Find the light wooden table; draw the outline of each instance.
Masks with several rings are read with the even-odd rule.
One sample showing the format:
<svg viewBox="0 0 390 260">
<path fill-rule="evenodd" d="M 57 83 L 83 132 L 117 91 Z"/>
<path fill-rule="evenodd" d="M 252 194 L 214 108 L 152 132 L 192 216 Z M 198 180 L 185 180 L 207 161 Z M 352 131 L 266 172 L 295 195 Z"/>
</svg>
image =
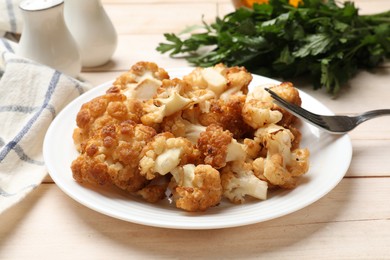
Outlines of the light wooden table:
<svg viewBox="0 0 390 260">
<path fill-rule="evenodd" d="M 130 223 L 108 217 L 85 207 L 67 196 L 48 178 L 23 201 L 0 216 L 0 259 L 105 259 L 186 258 L 234 258 L 321 259 L 390 259 L 390 117 L 384 117 L 367 122 L 349 134 L 353 145 L 352 163 L 346 175 L 337 187 L 317 202 L 299 211 L 280 218 L 248 226 L 219 230 L 197 231 L 163 229 Z M 212 21 L 216 15 L 222 15 L 234 9 L 228 0 L 103 0 L 104 5 L 119 34 L 119 44 L 111 62 L 102 67 L 86 70 L 81 75 L 95 85 L 112 79 L 140 60 L 151 60 L 166 68 L 187 66 L 184 60 L 170 58 L 155 51 L 157 44 L 163 40 L 163 32 L 180 32 L 185 26 L 200 23 L 203 14 L 207 21 Z M 313 91 L 309 85 L 303 89 L 325 104 L 336 113 L 353 113 L 373 109 L 390 107 L 390 67 L 389 63 L 371 72 L 360 72 L 350 83 L 350 87 L 337 99 L 332 99 L 322 91 Z M 363 13 L 372 13 L 390 9 L 390 0 L 355 0 Z"/>
</svg>

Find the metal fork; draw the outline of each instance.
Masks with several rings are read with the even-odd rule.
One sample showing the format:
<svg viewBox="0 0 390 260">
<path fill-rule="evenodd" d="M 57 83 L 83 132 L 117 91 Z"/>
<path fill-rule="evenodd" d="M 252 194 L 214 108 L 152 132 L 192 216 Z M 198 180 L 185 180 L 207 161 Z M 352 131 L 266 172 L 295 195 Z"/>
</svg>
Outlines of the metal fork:
<svg viewBox="0 0 390 260">
<path fill-rule="evenodd" d="M 273 91 L 271 89 L 265 88 L 266 91 L 270 93 L 272 98 L 274 99 L 276 103 L 291 113 L 315 126 L 316 126 L 334 134 L 343 134 L 348 132 L 352 130 L 360 124 L 370 119 L 381 116 L 390 115 L 390 109 L 386 109 L 374 110 L 363 113 L 356 116 L 336 115 L 332 116 L 315 114 L 301 107 L 291 103 L 285 100 L 279 96 Z"/>
</svg>

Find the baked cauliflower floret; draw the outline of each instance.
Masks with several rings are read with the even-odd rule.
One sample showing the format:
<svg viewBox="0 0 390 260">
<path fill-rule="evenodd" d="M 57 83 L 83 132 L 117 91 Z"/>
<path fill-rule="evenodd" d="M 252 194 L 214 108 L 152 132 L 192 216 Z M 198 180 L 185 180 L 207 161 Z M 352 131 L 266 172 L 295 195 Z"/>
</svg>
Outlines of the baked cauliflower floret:
<svg viewBox="0 0 390 260">
<path fill-rule="evenodd" d="M 109 93 L 95 98 L 83 105 L 77 115 L 76 119 L 77 127 L 74 131 L 73 135 L 73 139 L 77 149 L 82 152 L 85 142 L 105 125 L 119 123 L 126 120 L 131 120 L 135 122 L 140 122 L 140 118 L 142 114 L 142 103 L 137 100 L 128 100 L 123 94 L 117 93 Z"/>
<path fill-rule="evenodd" d="M 252 168 L 253 172 L 257 178 L 258 177 L 261 180 L 266 181 L 268 184 L 268 189 L 272 189 L 272 188 L 276 187 L 276 186 L 270 183 L 264 175 L 264 165 L 265 157 L 259 157 L 253 160 L 250 160 L 251 165 L 252 163 Z"/>
<path fill-rule="evenodd" d="M 202 158 L 205 164 L 211 165 L 213 167 L 217 169 L 221 168 L 225 166 L 227 162 L 245 159 L 245 151 L 242 145 L 235 140 L 230 132 L 217 125 L 213 124 L 206 128 L 205 132 L 200 133 L 200 136 L 198 140 L 198 149 L 200 150 Z"/>
<path fill-rule="evenodd" d="M 87 141 L 84 152 L 72 163 L 71 167 L 74 179 L 78 182 L 83 183 L 88 183 L 100 185 L 107 185 L 112 184 L 122 189 L 130 192 L 134 192 L 142 188 L 147 182 L 146 178 L 140 174 L 138 169 L 139 155 L 144 146 L 151 141 L 153 137 L 156 133 L 154 129 L 141 124 L 137 124 L 131 121 L 125 121 L 119 124 L 109 124 L 105 126 L 96 134 Z"/>
<path fill-rule="evenodd" d="M 158 67 L 155 63 L 151 62 L 147 62 L 141 61 L 132 66 L 129 71 L 119 76 L 114 82 L 112 86 L 107 92 L 119 92 L 125 95 L 129 98 L 135 98 L 145 100 L 152 98 L 155 94 L 162 83 L 162 80 L 169 79 L 168 73 L 163 69 Z"/>
<path fill-rule="evenodd" d="M 201 89 L 208 89 L 214 92 L 217 97 L 224 91 L 227 85 L 227 79 L 222 75 L 222 71 L 225 69 L 225 65 L 219 64 L 213 67 L 205 68 L 198 67 L 189 74 L 183 77 L 183 80 L 187 82 L 191 85 Z"/>
<path fill-rule="evenodd" d="M 154 179 L 145 187 L 138 191 L 137 190 L 137 195 L 139 195 L 146 201 L 151 203 L 155 203 L 165 198 L 166 198 L 166 193 L 169 183 L 169 176 L 165 175 L 167 176 L 158 176 L 160 177 Z"/>
<path fill-rule="evenodd" d="M 245 197 L 248 196 L 259 199 L 264 200 L 267 198 L 267 191 L 268 187 L 267 182 L 261 180 L 257 177 L 255 175 L 250 164 L 242 161 L 240 162 L 234 162 L 230 163 L 225 167 L 221 171 L 221 179 L 223 190 L 223 196 L 227 198 L 234 203 L 245 203 Z"/>
<path fill-rule="evenodd" d="M 172 133 L 166 132 L 156 135 L 143 149 L 141 153 L 141 159 L 139 163 L 140 173 L 149 180 L 153 179 L 160 175 L 165 175 L 178 166 L 183 164 L 194 163 L 199 159 L 199 152 L 191 142 L 185 138 L 179 137 L 176 138 Z"/>
<path fill-rule="evenodd" d="M 166 189 L 168 188 L 162 185 L 149 185 L 144 188 L 138 191 L 137 190 L 137 194 L 141 196 L 144 200 L 151 203 L 155 203 L 159 201 L 164 199 L 166 196 Z"/>
<path fill-rule="evenodd" d="M 290 131 L 278 125 L 271 125 L 265 128 L 258 129 L 255 134 L 255 140 L 264 145 L 267 150 L 267 154 L 266 158 L 258 160 L 264 160 L 264 162 L 258 161 L 258 165 L 263 164 L 263 171 L 261 171 L 261 167 L 258 167 L 257 174 L 265 177 L 271 184 L 286 188 L 293 188 L 296 186 L 298 179 L 297 177 L 307 172 L 309 163 L 309 151 L 306 149 L 296 149 L 291 152 L 292 143 L 294 137 Z"/>
<path fill-rule="evenodd" d="M 292 144 L 294 137 L 290 130 L 287 129 L 282 126 L 274 124 L 271 124 L 266 127 L 258 129 L 255 133 L 255 141 L 264 146 L 267 150 L 267 154 L 273 154 L 278 153 L 282 155 L 285 163 L 288 164 L 291 160 L 291 150 Z"/>
<path fill-rule="evenodd" d="M 253 78 L 251 74 L 243 67 L 233 66 L 235 67 L 229 67 L 222 71 L 222 73 L 227 80 L 228 89 L 223 92 L 220 96 L 221 99 L 227 99 L 230 95 L 241 92 L 242 93 L 246 95 L 248 91 L 248 87 Z"/>
<path fill-rule="evenodd" d="M 188 107 L 192 104 L 192 99 L 185 97 L 186 88 L 191 88 L 188 84 L 178 79 L 174 79 L 172 80 L 164 80 L 162 86 L 159 87 L 155 96 L 151 99 L 145 102 L 143 108 L 144 114 L 141 118 L 142 123 L 146 125 L 152 125 L 156 123 L 161 123 L 165 117 L 172 115 Z"/>
<path fill-rule="evenodd" d="M 198 115 L 198 119 L 201 125 L 207 126 L 212 124 L 216 124 L 233 133 L 234 138 L 239 139 L 247 134 L 252 132 L 253 130 L 244 120 L 242 116 L 242 111 L 245 100 L 245 95 L 232 95 L 225 99 L 215 99 L 211 100 L 207 111 L 201 111 Z"/>
<path fill-rule="evenodd" d="M 308 149 L 306 148 L 297 148 L 292 151 L 292 159 L 289 165 L 287 165 L 287 170 L 289 171 L 292 176 L 296 177 L 300 176 L 305 173 L 309 170 L 309 161 L 310 153 Z"/>
<path fill-rule="evenodd" d="M 294 87 L 292 83 L 288 82 L 284 82 L 280 84 L 270 87 L 270 89 L 276 93 L 276 94 L 284 99 L 289 102 L 294 104 L 298 106 L 301 106 L 301 99 L 298 90 Z M 277 123 L 285 127 L 289 126 L 295 122 L 296 118 L 295 116 L 279 106 L 275 104 L 274 104 L 272 108 L 272 110 L 277 110 L 281 112 L 283 116 L 282 115 L 282 119 Z"/>
<path fill-rule="evenodd" d="M 193 70 L 190 74 L 183 77 L 184 81 L 188 82 L 192 85 L 198 88 L 203 89 L 208 89 L 212 91 L 216 96 L 216 98 L 223 97 L 242 91 L 243 93 L 247 93 L 247 88 L 249 84 L 252 79 L 252 75 L 246 71 L 246 69 L 242 67 L 234 67 L 228 68 L 222 64 L 218 64 L 214 66 L 206 68 L 201 68 L 199 67 Z"/>
<path fill-rule="evenodd" d="M 164 118 L 160 126 L 161 131 L 164 132 L 168 132 L 172 133 L 175 137 L 185 137 L 186 125 L 185 121 L 189 122 L 188 121 L 182 118 L 182 111 L 180 111 L 170 116 Z"/>
<path fill-rule="evenodd" d="M 265 157 L 267 152 L 265 148 L 262 144 L 260 144 L 253 139 L 247 138 L 246 137 L 243 141 L 243 147 L 245 151 L 246 157 L 246 159 L 250 159 L 251 160 L 255 159 L 259 157 Z"/>
<path fill-rule="evenodd" d="M 180 166 L 171 171 L 173 177 L 170 186 L 173 195 L 172 197 L 175 202 L 177 208 L 180 208 L 190 212 L 203 211 L 220 203 L 222 195 L 222 189 L 220 175 L 218 171 L 210 166 L 201 164 L 196 166 L 193 164 L 185 164 L 187 165 Z"/>
<path fill-rule="evenodd" d="M 247 96 L 245 102 L 243 106 L 242 113 L 243 118 L 246 123 L 255 129 L 260 128 L 272 123 L 276 123 L 280 121 L 283 116 L 281 112 L 276 110 L 272 110 L 274 104 L 270 95 L 267 91 L 265 91 L 263 87 L 260 86 L 253 89 Z"/>
<path fill-rule="evenodd" d="M 201 74 L 203 78 L 206 82 L 207 84 L 207 88 L 214 92 L 218 98 L 227 88 L 227 79 L 222 75 L 220 70 L 218 68 L 214 67 L 208 67 L 210 68 L 206 68 L 202 69 Z"/>
<path fill-rule="evenodd" d="M 198 141 L 201 133 L 206 131 L 207 127 L 199 124 L 193 124 L 186 120 L 184 120 L 185 128 L 185 132 L 184 137 L 190 141 L 194 144 L 197 144 Z"/>
<path fill-rule="evenodd" d="M 166 132 L 170 132 L 176 137 L 184 137 L 189 140 L 194 144 L 196 144 L 198 139 L 199 139 L 200 133 L 206 131 L 206 126 L 201 125 L 196 123 L 194 124 L 187 120 L 182 118 L 181 114 L 183 114 L 180 112 L 165 118 L 164 119 L 161 126 L 162 131 Z"/>
</svg>

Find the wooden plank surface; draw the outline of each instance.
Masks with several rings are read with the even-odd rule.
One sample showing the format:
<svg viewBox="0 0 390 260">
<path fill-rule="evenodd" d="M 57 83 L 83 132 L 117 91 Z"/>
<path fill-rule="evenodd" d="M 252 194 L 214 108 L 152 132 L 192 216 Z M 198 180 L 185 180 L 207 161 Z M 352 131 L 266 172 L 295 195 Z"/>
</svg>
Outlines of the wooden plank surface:
<svg viewBox="0 0 390 260">
<path fill-rule="evenodd" d="M 109 255 L 111 259 L 126 258 L 152 258 L 157 257 L 186 259 L 195 257 L 212 259 L 221 258 L 241 258 L 274 257 L 288 259 L 312 256 L 316 259 L 357 257 L 361 259 L 385 259 L 390 245 L 390 207 L 383 207 L 388 203 L 390 179 L 386 178 L 355 179 L 355 178 L 343 180 L 333 191 L 315 203 L 299 211 L 277 219 L 253 225 L 228 229 L 201 231 L 174 230 L 150 227 L 134 224 L 111 218 L 84 207 L 71 199 L 53 185 L 49 184 L 42 185 L 17 207 L 13 208 L 2 216 L 2 221 L 8 225 L 1 227 L 0 259 L 33 259 L 54 256 L 59 259 L 104 259 Z"/>
<path fill-rule="evenodd" d="M 172 32 L 179 33 L 185 28 L 194 24 L 195 20 L 201 22 L 202 15 L 206 21 L 214 21 L 217 8 L 214 3 L 196 2 L 187 2 L 180 5 L 173 3 L 144 4 L 112 5 L 107 5 L 105 9 L 110 16 L 118 34 L 146 34 L 166 32 Z"/>
</svg>

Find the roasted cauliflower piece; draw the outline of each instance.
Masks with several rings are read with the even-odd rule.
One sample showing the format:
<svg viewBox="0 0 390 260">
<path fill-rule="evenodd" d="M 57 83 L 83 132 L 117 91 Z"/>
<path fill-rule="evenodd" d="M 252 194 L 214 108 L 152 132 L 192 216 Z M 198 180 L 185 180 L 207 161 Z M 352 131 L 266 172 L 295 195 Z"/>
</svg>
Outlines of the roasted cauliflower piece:
<svg viewBox="0 0 390 260">
<path fill-rule="evenodd" d="M 182 118 L 182 111 L 181 111 L 169 116 L 164 118 L 160 126 L 161 131 L 164 132 L 168 132 L 172 133 L 175 137 L 183 137 L 185 136 L 186 128 L 186 121 L 189 123 L 188 121 Z"/>
<path fill-rule="evenodd" d="M 245 159 L 245 151 L 242 145 L 233 138 L 233 134 L 219 126 L 214 124 L 212 124 L 206 128 L 206 131 L 202 132 L 198 140 L 198 149 L 200 150 L 202 158 L 205 164 L 211 165 L 213 168 L 219 169 L 225 166 L 227 162 Z"/>
<path fill-rule="evenodd" d="M 264 86 L 257 86 L 248 94 L 242 111 L 243 115 L 244 121 L 256 129 L 266 126 L 266 125 L 276 123 L 285 127 L 289 127 L 296 121 L 296 117 L 273 102 L 272 98 L 268 92 L 264 90 Z M 298 90 L 289 82 L 284 82 L 278 85 L 273 85 L 267 86 L 284 99 L 293 104 L 300 106 L 301 104 L 301 99 Z"/>
<path fill-rule="evenodd" d="M 246 155 L 246 159 L 253 160 L 259 157 L 265 157 L 267 152 L 264 146 L 260 144 L 253 139 L 247 138 L 246 137 L 243 141 L 243 147 Z"/>
<path fill-rule="evenodd" d="M 127 120 L 131 120 L 135 122 L 140 122 L 140 118 L 142 114 L 142 105 L 141 101 L 135 100 L 128 100 L 125 95 L 118 93 L 109 93 L 104 95 L 97 97 L 82 105 L 82 106 L 76 117 L 77 128 L 74 130 L 73 137 L 74 142 L 78 151 L 82 151 L 86 141 L 103 127 L 109 124 L 115 124 Z"/>
<path fill-rule="evenodd" d="M 189 74 L 183 77 L 183 80 L 187 82 L 191 85 L 201 89 L 208 89 L 212 91 L 217 97 L 224 91 L 227 86 L 227 82 L 226 78 L 222 75 L 222 71 L 225 69 L 225 65 L 219 64 L 213 67 L 205 68 L 198 67 Z"/>
<path fill-rule="evenodd" d="M 267 150 L 267 155 L 263 162 L 263 172 L 259 166 L 256 173 L 259 175 L 263 175 L 271 184 L 290 189 L 296 186 L 298 179 L 297 177 L 300 176 L 308 171 L 309 159 L 309 151 L 306 149 L 296 149 L 292 151 L 291 150 L 294 137 L 290 130 L 278 125 L 269 125 L 269 127 L 258 129 L 255 134 L 255 140 L 263 145 Z"/>
<path fill-rule="evenodd" d="M 183 80 L 188 82 L 192 85 L 198 88 L 203 89 L 208 89 L 212 91 L 216 96 L 216 98 L 223 98 L 235 93 L 242 91 L 243 93 L 247 93 L 247 88 L 252 79 L 252 75 L 248 73 L 246 69 L 242 67 L 234 67 L 228 68 L 222 64 L 218 64 L 214 66 L 206 68 L 201 68 L 199 67 L 195 69 L 189 74 L 183 77 Z"/>
<path fill-rule="evenodd" d="M 165 118 L 164 119 L 161 126 L 162 131 L 166 132 L 170 132 L 176 137 L 183 137 L 189 140 L 194 144 L 197 144 L 197 140 L 199 139 L 200 133 L 206 131 L 206 126 L 201 125 L 197 123 L 194 124 L 187 120 L 182 118 L 181 112 L 180 112 Z"/>
<path fill-rule="evenodd" d="M 136 98 L 142 100 L 147 100 L 152 98 L 156 94 L 157 90 L 161 85 L 163 79 L 169 79 L 168 73 L 163 69 L 159 67 L 153 62 L 147 62 L 141 61 L 132 66 L 129 71 L 119 76 L 114 82 L 112 86 L 107 92 L 119 92 L 123 94 L 129 98 Z"/>
<path fill-rule="evenodd" d="M 244 203 L 246 196 L 250 196 L 257 199 L 264 200 L 267 198 L 267 191 L 268 187 L 267 182 L 264 181 L 255 176 L 250 163 L 241 161 L 230 163 L 225 167 L 221 170 L 221 179 L 223 190 L 223 196 L 227 198 L 234 203 Z"/>
<path fill-rule="evenodd" d="M 245 122 L 246 123 L 255 129 L 261 128 L 269 124 L 279 122 L 283 116 L 281 112 L 277 110 L 272 110 L 274 105 L 272 100 L 273 100 L 268 92 L 264 90 L 263 86 L 259 86 L 255 88 L 254 87 L 253 91 L 248 94 L 246 98 L 245 103 L 242 110 L 242 115 Z"/>
<path fill-rule="evenodd" d="M 292 151 L 292 158 L 291 162 L 287 167 L 288 170 L 292 176 L 296 177 L 300 176 L 305 173 L 309 170 L 309 161 L 310 153 L 308 149 L 306 148 L 297 148 Z"/>
<path fill-rule="evenodd" d="M 198 112 L 198 119 L 200 124 L 206 126 L 213 124 L 216 124 L 222 127 L 222 128 L 230 131 L 235 139 L 239 139 L 248 134 L 253 132 L 253 128 L 245 122 L 242 113 L 243 106 L 246 98 L 245 95 L 232 95 L 224 99 L 214 99 L 209 101 L 208 109 Z"/>
<path fill-rule="evenodd" d="M 176 78 L 171 80 L 163 80 L 162 85 L 158 88 L 155 96 L 147 101 L 144 106 L 144 115 L 141 119 L 144 124 L 150 125 L 154 123 L 161 123 L 164 118 L 186 109 L 197 104 L 202 105 L 206 104 L 206 101 L 215 97 L 215 95 L 211 90 L 195 88 L 185 81 Z"/>
<path fill-rule="evenodd" d="M 300 147 L 300 145 L 302 137 L 302 133 L 297 128 L 292 125 L 287 126 L 289 127 L 285 127 L 291 132 L 294 137 L 293 142 L 292 140 L 292 145 L 291 150 L 294 150 Z"/>
<path fill-rule="evenodd" d="M 180 166 L 171 171 L 173 177 L 170 186 L 172 193 L 172 197 L 177 207 L 191 212 L 200 211 L 204 211 L 209 208 L 217 205 L 220 203 L 222 196 L 222 189 L 220 175 L 218 171 L 210 166 L 200 164 L 196 166 L 193 164 L 185 164 L 187 165 Z"/>
<path fill-rule="evenodd" d="M 184 120 L 185 128 L 185 132 L 184 137 L 190 141 L 194 144 L 197 144 L 198 141 L 201 133 L 206 131 L 207 127 L 199 124 L 193 124 L 186 120 Z"/>
<path fill-rule="evenodd" d="M 167 176 L 161 176 L 152 180 L 147 186 L 138 191 L 137 190 L 137 195 L 139 195 L 146 201 L 150 203 L 155 203 L 166 198 L 166 194 L 170 179 L 166 177 L 170 176 L 165 175 Z"/>
<path fill-rule="evenodd" d="M 138 169 L 139 155 L 144 146 L 151 141 L 153 137 L 156 133 L 154 129 L 131 121 L 125 121 L 121 123 L 104 125 L 101 130 L 87 141 L 84 152 L 81 153 L 77 159 L 72 162 L 71 169 L 73 173 L 73 178 L 80 183 L 89 183 L 97 185 L 109 185 L 113 184 L 123 190 L 134 192 L 144 187 L 147 182 L 146 178 L 140 174 Z"/>
<path fill-rule="evenodd" d="M 270 87 L 275 93 L 287 101 L 294 104 L 300 107 L 302 102 L 298 91 L 291 82 L 282 82 L 281 84 Z M 282 119 L 277 123 L 280 125 L 285 126 L 283 127 L 288 127 L 294 123 L 296 119 L 296 116 L 295 116 L 279 106 L 275 104 L 274 104 L 272 108 L 272 110 L 276 110 L 281 112 L 282 114 Z"/>
<path fill-rule="evenodd" d="M 222 73 L 227 80 L 229 82 L 227 83 L 228 87 L 220 96 L 220 98 L 225 100 L 226 99 L 230 97 L 230 95 L 236 94 L 238 93 L 247 94 L 248 92 L 248 87 L 253 78 L 251 74 L 243 67 L 233 66 L 235 67 L 229 67 L 225 69 Z"/>
<path fill-rule="evenodd" d="M 142 189 L 138 191 L 137 190 L 137 195 L 139 195 L 146 201 L 150 203 L 155 203 L 164 199 L 165 197 L 166 199 L 166 192 L 167 186 L 159 185 L 148 185 Z"/>
<path fill-rule="evenodd" d="M 149 100 L 145 102 L 143 108 L 144 114 L 141 118 L 142 123 L 146 125 L 152 125 L 156 123 L 161 123 L 165 117 L 172 115 L 192 105 L 193 101 L 189 98 L 185 97 L 184 93 L 185 93 L 187 88 L 191 89 L 188 84 L 181 80 L 177 79 L 171 80 L 164 80 L 162 85 L 157 89 L 157 92 L 153 99 L 149 99 Z"/>
<path fill-rule="evenodd" d="M 165 175 L 178 166 L 190 163 L 195 163 L 199 158 L 199 152 L 189 140 L 181 137 L 174 137 L 173 133 L 166 132 L 156 135 L 142 150 L 141 155 L 141 159 L 139 163 L 139 167 L 141 174 L 149 180 L 151 180 L 161 175 Z"/>
</svg>

